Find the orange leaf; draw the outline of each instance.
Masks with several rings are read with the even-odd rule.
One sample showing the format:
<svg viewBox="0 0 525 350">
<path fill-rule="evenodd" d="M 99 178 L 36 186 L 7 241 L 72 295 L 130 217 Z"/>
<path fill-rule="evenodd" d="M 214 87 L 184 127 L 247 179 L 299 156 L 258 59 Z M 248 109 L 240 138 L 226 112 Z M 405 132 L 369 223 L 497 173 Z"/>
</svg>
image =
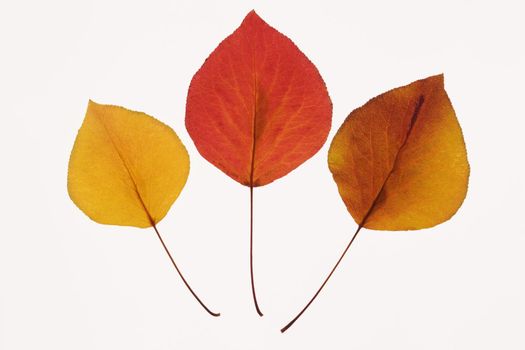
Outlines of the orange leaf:
<svg viewBox="0 0 525 350">
<path fill-rule="evenodd" d="M 462 132 L 443 85 L 443 75 L 438 75 L 392 90 L 373 99 L 350 114 L 336 134 L 329 150 L 329 166 L 344 202 L 357 223 L 363 227 L 381 230 L 414 230 L 434 226 L 452 217 L 466 197 L 469 169 Z"/>
<path fill-rule="evenodd" d="M 246 186 L 263 186 L 287 174 L 315 154 L 325 142 L 330 128 L 332 107 L 325 84 L 316 68 L 291 40 L 268 25 L 252 10 L 236 31 L 228 37 L 215 49 L 192 79 L 187 98 L 186 117 L 186 128 L 202 156 L 235 180 Z"/>
<path fill-rule="evenodd" d="M 372 99 L 363 106 L 353 111 L 346 119 L 334 137 L 328 155 L 328 163 L 342 198 L 358 227 L 339 259 L 313 297 L 294 319 L 281 329 L 283 333 L 302 315 L 319 294 L 338 266 L 363 227 L 380 230 L 414 230 L 434 226 L 447 220 L 454 215 L 461 205 L 466 195 L 469 175 L 469 166 L 461 129 L 450 101 L 444 89 L 443 74 L 414 82 L 406 86 L 394 89 Z"/>
</svg>

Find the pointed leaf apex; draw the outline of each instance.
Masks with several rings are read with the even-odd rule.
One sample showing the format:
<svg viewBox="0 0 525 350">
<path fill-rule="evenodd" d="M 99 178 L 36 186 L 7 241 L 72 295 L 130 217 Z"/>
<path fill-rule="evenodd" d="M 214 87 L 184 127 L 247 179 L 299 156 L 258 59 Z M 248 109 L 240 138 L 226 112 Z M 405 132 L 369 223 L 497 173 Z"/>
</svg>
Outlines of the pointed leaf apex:
<svg viewBox="0 0 525 350">
<path fill-rule="evenodd" d="M 442 73 L 436 75 L 430 76 L 423 80 L 430 82 L 435 85 L 437 85 L 443 87 L 444 87 L 444 74 Z"/>
<path fill-rule="evenodd" d="M 243 21 L 243 24 L 248 23 L 267 23 L 254 11 L 256 10 L 251 10 L 245 17 Z"/>
<path fill-rule="evenodd" d="M 97 110 L 103 107 L 104 107 L 104 105 L 96 102 L 90 99 L 89 98 L 88 106 L 88 110 Z"/>
</svg>

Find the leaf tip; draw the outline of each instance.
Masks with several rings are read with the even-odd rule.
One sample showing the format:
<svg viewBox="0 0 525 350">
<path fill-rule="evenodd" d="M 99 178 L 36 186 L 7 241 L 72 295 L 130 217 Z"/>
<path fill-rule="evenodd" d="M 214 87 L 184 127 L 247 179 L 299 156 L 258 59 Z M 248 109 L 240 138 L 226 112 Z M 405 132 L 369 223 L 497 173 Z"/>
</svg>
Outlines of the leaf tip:
<svg viewBox="0 0 525 350">
<path fill-rule="evenodd" d="M 92 112 L 101 108 L 103 105 L 96 102 L 91 99 L 89 99 L 87 108 L 88 112 L 87 113 L 90 111 Z"/>
<path fill-rule="evenodd" d="M 93 106 L 100 105 L 91 99 L 89 99 L 88 102 L 88 106 Z"/>
<path fill-rule="evenodd" d="M 245 17 L 242 24 L 252 23 L 266 23 L 256 12 L 253 8 Z"/>
<path fill-rule="evenodd" d="M 430 82 L 434 85 L 441 86 L 439 87 L 444 87 L 444 73 L 440 73 L 440 74 L 433 75 L 428 77 L 425 79 L 423 80 Z"/>
</svg>

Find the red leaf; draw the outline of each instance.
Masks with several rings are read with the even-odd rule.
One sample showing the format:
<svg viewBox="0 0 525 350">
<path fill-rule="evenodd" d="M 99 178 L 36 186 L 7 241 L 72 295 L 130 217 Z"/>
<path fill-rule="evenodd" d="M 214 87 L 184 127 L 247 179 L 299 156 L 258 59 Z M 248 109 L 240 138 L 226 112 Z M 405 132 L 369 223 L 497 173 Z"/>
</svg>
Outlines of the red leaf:
<svg viewBox="0 0 525 350">
<path fill-rule="evenodd" d="M 315 154 L 325 142 L 331 125 L 332 105 L 325 85 L 317 69 L 291 40 L 264 22 L 255 12 L 251 11 L 245 18 L 240 27 L 215 49 L 192 79 L 188 94 L 186 110 L 186 127 L 201 155 L 228 175 L 242 184 L 251 187 L 265 185 L 287 174 Z"/>
</svg>

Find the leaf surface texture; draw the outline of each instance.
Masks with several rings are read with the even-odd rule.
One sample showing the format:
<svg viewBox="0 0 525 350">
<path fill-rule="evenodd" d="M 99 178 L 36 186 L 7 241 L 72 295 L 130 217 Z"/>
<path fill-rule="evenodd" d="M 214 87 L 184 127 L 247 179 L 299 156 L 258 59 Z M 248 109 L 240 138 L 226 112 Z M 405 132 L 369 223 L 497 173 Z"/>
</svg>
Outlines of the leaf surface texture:
<svg viewBox="0 0 525 350">
<path fill-rule="evenodd" d="M 202 156 L 232 178 L 246 186 L 263 186 L 287 174 L 315 154 L 325 142 L 331 125 L 332 105 L 325 85 L 317 69 L 290 39 L 271 27 L 252 10 L 246 17 L 238 29 L 224 40 L 211 54 L 192 79 L 188 93 L 186 111 L 186 128 Z"/>
<path fill-rule="evenodd" d="M 90 101 L 84 121 L 78 133 L 70 158 L 68 174 L 68 191 L 72 200 L 85 214 L 98 223 L 139 227 L 143 228 L 153 226 L 163 218 L 179 195 L 186 182 L 189 172 L 189 156 L 183 144 L 172 129 L 154 118 L 143 113 L 133 111 L 117 106 L 103 105 Z"/>
<path fill-rule="evenodd" d="M 391 90 L 372 99 L 349 115 L 336 134 L 329 150 L 328 163 L 344 203 L 356 222 L 363 227 L 379 230 L 413 230 L 432 227 L 451 218 L 461 205 L 466 195 L 468 185 L 469 167 L 465 145 L 461 129 L 450 101 L 444 88 L 443 74 L 414 82 L 408 85 Z"/>
</svg>

